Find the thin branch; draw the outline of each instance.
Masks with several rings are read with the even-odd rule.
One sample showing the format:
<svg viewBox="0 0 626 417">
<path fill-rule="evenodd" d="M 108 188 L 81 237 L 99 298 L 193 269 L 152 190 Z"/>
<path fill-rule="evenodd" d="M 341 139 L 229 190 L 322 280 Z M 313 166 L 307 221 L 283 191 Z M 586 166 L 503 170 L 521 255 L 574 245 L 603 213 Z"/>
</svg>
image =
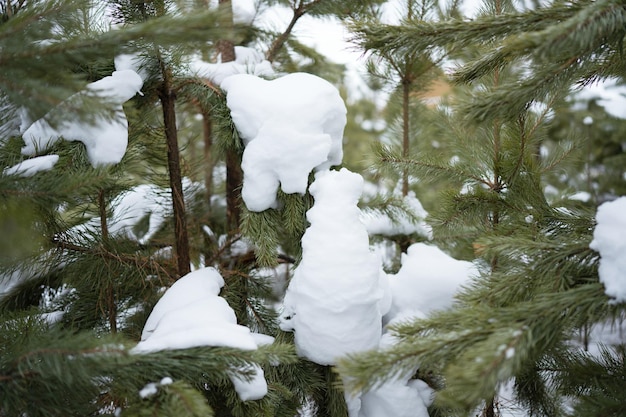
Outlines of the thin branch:
<svg viewBox="0 0 626 417">
<path fill-rule="evenodd" d="M 300 2 L 297 7 L 293 8 L 293 15 L 285 31 L 276 38 L 269 49 L 266 54 L 266 58 L 269 62 L 273 62 L 276 58 L 280 50 L 284 45 L 291 34 L 298 20 L 308 12 L 314 6 L 323 0 L 315 0 L 309 3 Z"/>
<path fill-rule="evenodd" d="M 136 256 L 132 256 L 110 252 L 101 246 L 97 248 L 91 248 L 78 245 L 65 241 L 57 237 L 51 239 L 57 248 L 75 252 L 91 254 L 106 259 L 111 259 L 126 264 L 132 264 L 141 269 L 146 269 L 159 271 L 165 275 L 170 281 L 174 281 L 175 279 L 167 270 L 163 265 L 153 259 Z"/>
<path fill-rule="evenodd" d="M 384 156 L 381 160 L 384 162 L 399 164 L 413 165 L 421 167 L 426 168 L 432 169 L 444 172 L 450 172 L 452 168 L 445 166 L 422 162 L 410 159 L 401 158 L 388 156 Z M 475 181 L 483 184 L 490 188 L 494 185 L 489 181 L 477 176 L 464 171 L 459 174 Z M 459 170 L 456 167 L 455 170 Z"/>
<path fill-rule="evenodd" d="M 519 155 L 517 159 L 515 167 L 511 173 L 511 175 L 506 180 L 506 184 L 511 184 L 512 182 L 517 176 L 521 168 L 526 148 L 527 136 L 525 128 L 526 118 L 522 112 L 518 117 L 518 123 L 520 131 L 520 148 Z"/>
<path fill-rule="evenodd" d="M 546 105 L 545 109 L 541 112 L 537 120 L 528 133 L 528 137 L 531 138 L 534 136 L 535 132 L 544 120 L 551 109 L 558 95 L 554 94 L 550 99 Z"/>
</svg>

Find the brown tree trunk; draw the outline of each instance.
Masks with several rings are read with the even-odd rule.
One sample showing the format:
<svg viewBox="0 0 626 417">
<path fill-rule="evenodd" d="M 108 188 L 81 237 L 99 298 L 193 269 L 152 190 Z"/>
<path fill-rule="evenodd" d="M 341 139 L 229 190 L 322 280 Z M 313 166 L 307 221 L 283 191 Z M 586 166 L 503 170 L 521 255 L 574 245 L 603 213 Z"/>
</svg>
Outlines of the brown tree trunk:
<svg viewBox="0 0 626 417">
<path fill-rule="evenodd" d="M 407 160 L 409 153 L 409 141 L 410 119 L 409 108 L 410 90 L 411 84 L 409 80 L 403 80 L 402 84 L 403 92 L 403 100 L 402 104 L 403 112 L 403 140 L 402 153 L 403 159 Z M 402 196 L 407 196 L 409 189 L 408 170 L 405 168 L 402 173 Z"/>
<path fill-rule="evenodd" d="M 243 173 L 241 169 L 241 163 L 239 154 L 232 146 L 227 150 L 226 157 L 226 192 L 227 214 L 227 228 L 229 232 L 233 232 L 239 229 L 240 215 L 241 193 L 241 187 L 243 179 Z M 217 51 L 221 57 L 221 62 L 227 62 L 234 61 L 236 57 L 233 42 L 228 37 L 217 42 Z M 223 25 L 228 36 L 231 33 L 232 23 L 232 5 L 230 0 L 219 0 L 219 8 L 223 15 Z"/>
<path fill-rule="evenodd" d="M 235 150 L 229 149 L 226 155 L 226 166 L 227 170 L 226 175 L 226 190 L 227 212 L 227 226 L 229 232 L 234 232 L 238 230 L 240 221 L 241 188 L 243 180 L 243 173 L 241 167 L 241 160 L 238 154 Z"/>
<path fill-rule="evenodd" d="M 209 114 L 203 114 L 203 127 L 204 149 L 205 184 L 207 199 L 207 204 L 210 209 L 211 206 L 211 201 L 213 190 L 213 172 L 212 141 L 212 122 Z"/>
<path fill-rule="evenodd" d="M 482 415 L 484 417 L 497 417 L 498 413 L 495 405 L 494 398 L 492 398 L 485 406 L 483 410 Z"/>
<path fill-rule="evenodd" d="M 116 320 L 117 316 L 117 308 L 115 290 L 112 278 L 106 288 L 104 296 L 106 299 L 105 303 L 106 305 L 111 333 L 116 335 L 117 331 L 117 324 Z M 101 188 L 98 193 L 98 206 L 100 218 L 101 231 L 103 244 L 107 245 L 109 238 L 106 204 L 105 191 Z"/>
<path fill-rule="evenodd" d="M 171 83 L 169 71 L 166 69 L 163 70 L 164 79 L 160 94 L 160 99 L 162 106 L 164 126 L 167 145 L 169 178 L 172 196 L 175 236 L 175 255 L 177 263 L 178 275 L 182 277 L 190 272 L 190 251 L 187 227 L 185 214 L 186 214 L 182 183 L 182 179 L 176 122 L 175 105 L 175 101 L 176 97 L 171 88 Z"/>
</svg>

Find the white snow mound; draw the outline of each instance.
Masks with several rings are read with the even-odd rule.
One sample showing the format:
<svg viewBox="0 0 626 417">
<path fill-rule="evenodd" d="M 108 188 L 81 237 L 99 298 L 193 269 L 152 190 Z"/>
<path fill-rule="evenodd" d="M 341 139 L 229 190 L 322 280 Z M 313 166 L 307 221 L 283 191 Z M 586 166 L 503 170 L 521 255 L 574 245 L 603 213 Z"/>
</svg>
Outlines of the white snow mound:
<svg viewBox="0 0 626 417">
<path fill-rule="evenodd" d="M 149 353 L 163 350 L 182 349 L 204 346 L 221 346 L 237 348 L 245 350 L 254 350 L 258 347 L 254 337 L 248 328 L 237 324 L 235 313 L 225 300 L 218 295 L 225 281 L 216 269 L 209 267 L 194 271 L 181 278 L 171 286 L 157 303 L 147 320 L 142 333 L 141 340 L 131 352 L 135 354 Z M 246 367 L 252 369 L 255 374 L 249 382 L 234 373 L 231 378 L 237 393 L 242 401 L 259 399 L 267 394 L 267 386 L 262 368 L 255 364 L 251 364 Z"/>
<path fill-rule="evenodd" d="M 382 315 L 388 307 L 380 258 L 370 251 L 367 231 L 359 219 L 360 211 L 357 205 L 363 186 L 363 178 L 343 168 L 341 171 L 319 171 L 309 189 L 315 200 L 313 207 L 306 213 L 310 224 L 302 239 L 303 259 L 295 271 L 284 298 L 281 328 L 294 331 L 296 348 L 299 355 L 319 364 L 332 366 L 340 358 L 350 353 L 377 348 L 382 332 Z"/>
<path fill-rule="evenodd" d="M 616 302 L 626 302 L 626 242 L 624 238 L 626 231 L 626 197 L 621 197 L 613 201 L 604 203 L 598 207 L 596 218 L 597 224 L 594 230 L 593 237 L 590 248 L 600 252 L 600 258 L 598 271 L 600 281 L 605 285 L 605 293 Z"/>
<path fill-rule="evenodd" d="M 401 267 L 397 274 L 388 276 L 392 294 L 392 305 L 386 320 L 392 319 L 399 314 L 404 314 L 417 311 L 427 316 L 431 311 L 449 308 L 453 302 L 454 295 L 463 284 L 467 283 L 470 277 L 479 275 L 475 265 L 467 261 L 456 260 L 445 253 L 435 246 L 419 243 L 409 246 L 406 254 L 402 254 Z"/>
<path fill-rule="evenodd" d="M 334 165 L 340 164 L 343 156 L 342 145 L 343 132 L 346 122 L 346 107 L 336 88 L 326 81 L 313 75 L 304 73 L 295 73 L 270 81 L 246 74 L 234 75 L 225 79 L 220 86 L 227 92 L 227 104 L 231 111 L 231 115 L 245 145 L 242 161 L 244 175 L 242 198 L 250 211 L 260 211 L 276 207 L 276 195 L 279 185 L 285 193 L 305 193 L 308 183 L 308 176 L 314 170 L 325 170 Z"/>
<path fill-rule="evenodd" d="M 99 116 L 90 122 L 77 119 L 70 114 L 54 129 L 48 122 L 45 117 L 32 124 L 22 135 L 25 145 L 21 151 L 23 155 L 33 156 L 46 150 L 61 138 L 70 141 L 80 141 L 85 145 L 90 162 L 94 167 L 119 163 L 126 152 L 128 141 L 128 123 L 121 105 L 139 92 L 143 84 L 141 77 L 135 71 L 129 70 L 114 71 L 112 75 L 87 85 L 86 91 L 78 94 L 93 94 L 103 99 L 103 105 L 109 106 L 114 117 Z M 71 109 L 73 97 L 69 98 L 65 104 Z"/>
</svg>

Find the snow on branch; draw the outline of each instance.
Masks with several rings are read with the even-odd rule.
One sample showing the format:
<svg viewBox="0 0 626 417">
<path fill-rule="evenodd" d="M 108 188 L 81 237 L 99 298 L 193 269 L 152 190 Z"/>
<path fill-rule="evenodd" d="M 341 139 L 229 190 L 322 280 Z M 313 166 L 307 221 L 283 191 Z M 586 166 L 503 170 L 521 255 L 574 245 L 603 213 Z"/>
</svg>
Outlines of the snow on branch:
<svg viewBox="0 0 626 417">
<path fill-rule="evenodd" d="M 304 73 L 294 73 L 269 81 L 247 74 L 234 75 L 225 79 L 220 86 L 227 92 L 227 104 L 230 109 L 233 120 L 245 145 L 242 161 L 244 180 L 241 196 L 250 211 L 261 211 L 277 207 L 276 195 L 279 185 L 286 194 L 307 192 L 309 174 L 314 170 L 324 170 L 341 163 L 343 155 L 342 146 L 343 132 L 346 122 L 346 107 L 336 88 L 326 81 L 313 75 Z"/>
<path fill-rule="evenodd" d="M 58 108 L 53 110 L 48 115 L 32 124 L 22 135 L 25 145 L 22 149 L 22 154 L 32 156 L 46 150 L 61 138 L 70 141 L 79 141 L 85 144 L 90 162 L 94 167 L 119 163 L 125 154 L 128 141 L 128 123 L 121 105 L 139 92 L 143 84 L 141 77 L 132 70 L 113 71 L 112 75 L 87 85 L 86 90 L 71 97 Z M 113 117 L 107 117 L 101 112 L 90 121 L 75 114 L 57 114 L 63 110 L 80 104 L 81 97 L 87 97 L 95 96 L 102 99 L 102 105 L 108 109 Z M 54 127 L 48 122 L 52 112 L 57 112 L 56 117 L 62 120 Z"/>
<path fill-rule="evenodd" d="M 337 360 L 347 354 L 377 348 L 382 334 L 382 315 L 389 309 L 389 298 L 380 258 L 370 251 L 368 234 L 360 219 L 360 211 L 357 205 L 363 186 L 363 178 L 343 168 L 341 171 L 319 171 L 309 190 L 315 199 L 315 204 L 307 213 L 307 218 L 311 224 L 302 238 L 303 259 L 296 269 L 285 296 L 281 327 L 285 331 L 293 330 L 298 354 L 314 362 L 325 365 L 335 365 Z"/>
<path fill-rule="evenodd" d="M 600 280 L 604 285 L 606 294 L 614 299 L 615 302 L 626 302 L 626 267 L 626 243 L 623 238 L 626 231 L 626 197 L 621 197 L 616 200 L 602 204 L 598 209 L 596 217 L 597 225 L 593 234 L 593 240 L 589 246 L 600 253 L 600 258 L 598 271 Z"/>
<path fill-rule="evenodd" d="M 257 349 L 260 338 L 255 338 L 248 328 L 237 324 L 235 313 L 223 297 L 218 295 L 225 281 L 216 269 L 209 267 L 194 271 L 181 278 L 168 289 L 155 306 L 147 320 L 142 333 L 141 340 L 131 353 L 140 354 L 166 350 L 183 349 L 204 346 L 220 346 L 251 350 Z M 241 372 L 253 373 L 249 380 L 245 380 L 236 373 L 232 373 L 231 380 L 241 400 L 255 400 L 264 397 L 267 392 L 267 384 L 264 378 L 264 372 L 258 364 L 249 364 L 246 369 L 240 369 Z"/>
</svg>

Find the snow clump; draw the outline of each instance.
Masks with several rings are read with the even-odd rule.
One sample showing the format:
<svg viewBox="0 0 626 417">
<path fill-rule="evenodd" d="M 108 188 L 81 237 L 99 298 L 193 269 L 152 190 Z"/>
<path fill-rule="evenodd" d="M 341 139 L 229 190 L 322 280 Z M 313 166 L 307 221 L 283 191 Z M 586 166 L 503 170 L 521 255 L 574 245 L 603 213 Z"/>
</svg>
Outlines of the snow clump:
<svg viewBox="0 0 626 417">
<path fill-rule="evenodd" d="M 209 79 L 214 85 L 219 85 L 227 78 L 233 75 L 240 74 L 249 74 L 257 76 L 270 77 L 276 75 L 270 62 L 265 59 L 262 53 L 255 49 L 241 46 L 235 46 L 235 61 L 221 62 L 221 56 L 217 63 L 208 63 L 199 58 L 190 62 L 190 69 L 195 75 Z"/>
<path fill-rule="evenodd" d="M 4 169 L 3 174 L 6 175 L 17 175 L 23 177 L 30 177 L 39 172 L 48 171 L 52 169 L 59 160 L 59 155 L 46 155 L 43 156 L 27 159 L 11 167 Z"/>
<path fill-rule="evenodd" d="M 314 170 L 326 170 L 341 163 L 343 155 L 342 146 L 343 132 L 346 122 L 346 107 L 336 88 L 325 80 L 310 74 L 295 73 L 270 81 L 246 74 L 233 75 L 225 79 L 220 86 L 227 92 L 227 104 L 230 109 L 233 120 L 245 145 L 242 160 L 242 168 L 244 175 L 242 197 L 249 210 L 258 212 L 277 207 L 276 196 L 279 185 L 286 194 L 306 192 L 309 174 Z"/>
<path fill-rule="evenodd" d="M 315 200 L 314 205 L 306 214 L 310 225 L 302 239 L 302 261 L 295 270 L 284 299 L 281 328 L 286 331 L 294 331 L 296 348 L 299 355 L 321 365 L 335 365 L 338 359 L 348 354 L 377 348 L 382 334 L 382 316 L 389 307 L 389 299 L 379 257 L 370 251 L 367 231 L 359 219 L 360 213 L 357 203 L 363 188 L 363 178 L 359 175 L 343 169 L 339 171 L 319 171 L 309 189 Z"/>
<path fill-rule="evenodd" d="M 597 224 L 594 231 L 590 248 L 600 253 L 600 258 L 598 271 L 600 281 L 605 285 L 605 293 L 616 302 L 626 302 L 626 242 L 624 238 L 626 230 L 626 197 L 621 197 L 613 201 L 604 203 L 598 207 L 596 218 Z"/>
<path fill-rule="evenodd" d="M 52 127 L 47 120 L 50 114 L 32 124 L 22 135 L 25 145 L 21 151 L 23 155 L 33 156 L 49 148 L 61 138 L 70 141 L 80 141 L 86 146 L 87 154 L 91 163 L 95 167 L 119 163 L 126 152 L 128 141 L 128 123 L 121 104 L 129 100 L 139 92 L 143 84 L 141 77 L 132 70 L 113 71 L 112 75 L 87 85 L 86 90 L 70 98 L 53 112 L 59 112 L 64 107 L 71 108 L 81 95 L 95 95 L 103 100 L 103 105 L 108 106 L 114 117 L 96 116 L 95 120 L 87 121 L 76 118 L 64 118 L 56 127 Z"/>
<path fill-rule="evenodd" d="M 469 281 L 470 277 L 478 275 L 478 269 L 473 263 L 454 259 L 435 246 L 419 243 L 409 246 L 406 254 L 402 254 L 401 261 L 401 267 L 397 274 L 388 276 L 392 295 L 392 303 L 391 308 L 385 319 L 392 320 L 395 316 L 412 312 L 427 315 L 432 311 L 445 309 L 451 307 L 455 293 L 459 290 L 461 286 Z"/>
<path fill-rule="evenodd" d="M 218 295 L 224 284 L 224 280 L 217 270 L 210 266 L 190 273 L 176 281 L 165 293 L 155 306 L 147 320 L 142 333 L 141 340 L 131 352 L 135 354 L 149 353 L 163 350 L 184 349 L 203 346 L 221 346 L 237 348 L 245 350 L 255 350 L 258 346 L 255 338 L 247 327 L 237 324 L 235 314 L 224 298 Z M 243 371 L 253 370 L 254 374 L 248 382 L 236 373 L 231 376 L 235 389 L 242 401 L 259 399 L 267 394 L 267 383 L 264 378 L 264 371 L 256 364 L 250 364 Z"/>
<path fill-rule="evenodd" d="M 361 406 L 358 417 L 429 417 L 427 408 L 431 405 L 434 399 L 434 390 L 423 380 L 412 378 L 418 368 L 413 368 L 404 371 L 385 381 L 381 385 L 362 394 L 361 399 Z M 387 332 L 382 337 L 380 343 L 381 350 L 391 347 L 397 343 L 395 336 Z M 395 319 L 399 322 L 423 317 L 408 315 Z"/>
</svg>

